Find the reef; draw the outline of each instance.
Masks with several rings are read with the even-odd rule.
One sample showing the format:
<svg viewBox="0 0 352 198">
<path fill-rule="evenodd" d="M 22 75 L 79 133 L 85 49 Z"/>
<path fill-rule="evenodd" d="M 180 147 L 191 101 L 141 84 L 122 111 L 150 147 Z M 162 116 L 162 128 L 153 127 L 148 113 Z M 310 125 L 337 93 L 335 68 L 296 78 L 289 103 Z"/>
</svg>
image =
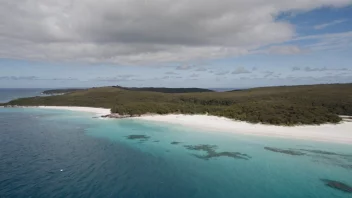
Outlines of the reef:
<svg viewBox="0 0 352 198">
<path fill-rule="evenodd" d="M 223 157 L 229 157 L 234 159 L 238 159 L 249 160 L 251 157 L 249 155 L 238 152 L 227 152 L 229 151 L 221 152 L 217 152 L 216 149 L 219 148 L 215 145 L 207 145 L 204 144 L 200 145 L 185 145 L 184 147 L 189 150 L 199 151 L 203 151 L 207 153 L 205 155 L 195 154 L 191 154 L 199 159 L 208 160 L 212 158 Z"/>
<path fill-rule="evenodd" d="M 174 141 L 170 143 L 173 145 L 175 145 L 183 143 L 181 142 Z"/>
<path fill-rule="evenodd" d="M 138 140 L 145 141 L 149 139 L 151 137 L 144 135 L 130 135 L 125 137 L 130 140 Z"/>
<path fill-rule="evenodd" d="M 321 181 L 325 183 L 325 185 L 331 188 L 333 188 L 344 192 L 351 193 L 352 193 L 352 187 L 344 183 L 337 181 L 326 179 L 321 179 Z"/>
<path fill-rule="evenodd" d="M 270 147 L 264 147 L 264 149 L 274 152 L 286 154 L 290 155 L 299 156 L 306 155 L 305 153 L 298 151 L 297 151 L 290 149 L 282 149 Z"/>
</svg>

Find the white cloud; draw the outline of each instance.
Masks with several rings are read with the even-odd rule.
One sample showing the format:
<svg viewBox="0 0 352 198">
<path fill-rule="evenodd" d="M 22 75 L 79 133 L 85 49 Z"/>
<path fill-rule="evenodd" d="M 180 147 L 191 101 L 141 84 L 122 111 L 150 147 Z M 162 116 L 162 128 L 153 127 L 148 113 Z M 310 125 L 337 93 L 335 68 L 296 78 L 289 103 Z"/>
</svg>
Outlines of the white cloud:
<svg viewBox="0 0 352 198">
<path fill-rule="evenodd" d="M 350 32 L 337 33 L 314 35 L 299 37 L 293 39 L 292 41 L 311 41 L 309 42 L 314 44 L 305 45 L 304 48 L 313 51 L 329 50 L 336 49 L 342 49 L 348 47 L 349 47 L 352 42 L 352 31 L 348 31 Z"/>
<path fill-rule="evenodd" d="M 182 65 L 177 67 L 176 66 L 176 70 L 187 70 L 192 69 L 193 66 L 191 65 Z"/>
<path fill-rule="evenodd" d="M 241 74 L 252 73 L 250 71 L 243 67 L 239 67 L 235 69 L 232 73 L 233 74 Z"/>
<path fill-rule="evenodd" d="M 127 64 L 151 64 L 163 62 L 179 62 L 192 60 L 213 59 L 229 56 L 234 56 L 246 54 L 260 47 L 290 40 L 294 37 L 295 33 L 294 27 L 286 21 L 276 21 L 276 16 L 283 12 L 299 11 L 304 12 L 325 6 L 342 7 L 352 4 L 352 0 L 295 0 L 224 0 L 220 1 L 208 0 L 156 0 L 150 1 L 128 0 L 83 0 L 79 1 L 69 0 L 18 0 L 14 1 L 0 0 L 0 57 L 5 58 L 33 59 L 38 60 L 82 61 L 89 62 Z"/>
<path fill-rule="evenodd" d="M 283 54 L 287 55 L 294 54 L 302 53 L 303 51 L 299 46 L 291 45 L 288 45 L 284 46 L 272 46 L 267 49 L 266 52 L 270 54 Z"/>
<path fill-rule="evenodd" d="M 314 29 L 318 30 L 327 28 L 327 27 L 342 23 L 348 21 L 344 19 L 340 20 L 335 20 L 331 22 L 327 23 L 321 24 L 314 26 Z"/>
<path fill-rule="evenodd" d="M 179 74 L 171 71 L 167 72 L 165 72 L 165 74 L 170 75 L 177 75 Z"/>
<path fill-rule="evenodd" d="M 224 75 L 229 74 L 229 71 L 221 71 L 217 73 L 214 74 L 217 75 Z"/>
</svg>

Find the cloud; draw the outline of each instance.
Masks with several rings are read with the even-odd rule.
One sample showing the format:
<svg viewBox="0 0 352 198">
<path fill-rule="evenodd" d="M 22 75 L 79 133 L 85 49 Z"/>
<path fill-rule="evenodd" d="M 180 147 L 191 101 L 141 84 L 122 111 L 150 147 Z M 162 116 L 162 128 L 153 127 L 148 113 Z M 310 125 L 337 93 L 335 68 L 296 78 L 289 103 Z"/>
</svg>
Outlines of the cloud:
<svg viewBox="0 0 352 198">
<path fill-rule="evenodd" d="M 293 66 L 292 71 L 298 71 L 302 69 L 299 67 L 294 67 Z"/>
<path fill-rule="evenodd" d="M 350 69 L 344 68 L 325 68 L 327 67 L 317 68 L 306 67 L 305 66 L 304 71 L 309 72 L 315 72 L 330 71 L 347 71 Z"/>
<path fill-rule="evenodd" d="M 27 1 L 23 0 L 9 1 L 1 0 L 0 5 L 0 57 L 31 60 L 60 61 L 77 61 L 94 63 L 132 64 L 134 65 L 209 59 L 215 59 L 223 57 L 243 55 L 264 46 L 284 42 L 293 38 L 295 34 L 295 29 L 289 21 L 277 20 L 277 16 L 282 13 L 305 12 L 325 6 L 334 7 L 342 7 L 350 5 L 351 0 L 295 0 L 224 0 L 220 2 L 211 0 L 167 0 L 159 1 L 119 0 L 83 0 L 79 1 L 65 0 L 56 1 L 52 0 L 43 0 Z"/>
<path fill-rule="evenodd" d="M 262 73 L 266 74 L 262 77 L 265 78 L 266 78 L 274 75 L 274 72 L 272 71 L 266 71 Z"/>
<path fill-rule="evenodd" d="M 304 71 L 309 72 L 323 71 L 327 71 L 328 69 L 326 67 L 320 68 L 316 68 L 306 67 L 305 66 Z"/>
<path fill-rule="evenodd" d="M 78 79 L 70 77 L 66 78 L 58 78 L 60 77 L 54 78 L 46 78 L 35 76 L 0 76 L 0 80 L 44 80 L 55 81 L 59 80 L 61 81 L 78 80 Z"/>
<path fill-rule="evenodd" d="M 192 69 L 193 66 L 189 65 L 182 65 L 177 67 L 176 66 L 176 70 L 187 70 Z"/>
<path fill-rule="evenodd" d="M 112 82 L 121 81 L 125 81 L 136 80 L 131 78 L 136 77 L 135 75 L 125 74 L 127 75 L 120 75 L 112 77 L 98 77 L 90 80 L 95 81 L 99 81 Z"/>
<path fill-rule="evenodd" d="M 237 69 L 232 72 L 232 74 L 242 74 L 251 73 L 251 72 L 243 67 L 238 67 Z"/>
<path fill-rule="evenodd" d="M 256 71 L 257 69 L 258 68 L 254 67 L 253 66 L 252 71 Z"/>
<path fill-rule="evenodd" d="M 263 51 L 266 52 L 268 54 L 280 54 L 285 55 L 298 54 L 303 52 L 303 51 L 299 46 L 291 45 L 287 45 L 285 46 L 272 46 L 265 50 Z"/>
<path fill-rule="evenodd" d="M 317 25 L 314 26 L 314 29 L 318 30 L 326 28 L 330 26 L 331 26 L 342 23 L 348 21 L 344 19 L 340 20 L 335 20 L 331 22 Z"/>
<path fill-rule="evenodd" d="M 229 71 L 222 71 L 220 72 L 214 74 L 216 75 L 225 75 L 229 73 Z"/>
<path fill-rule="evenodd" d="M 207 69 L 205 68 L 199 68 L 194 71 L 207 71 Z"/>
<path fill-rule="evenodd" d="M 165 74 L 170 75 L 178 75 L 180 74 L 170 71 L 169 72 L 165 72 Z"/>
<path fill-rule="evenodd" d="M 304 43 L 312 43 L 310 44 L 306 44 L 303 46 L 305 49 L 309 49 L 311 51 L 320 51 L 338 49 L 342 49 L 350 47 L 350 43 L 352 42 L 352 31 L 347 32 L 337 33 L 314 35 L 313 35 L 298 37 L 291 40 L 292 42 L 296 42 L 297 41 L 302 43 L 304 42 L 301 41 L 305 41 Z"/>
</svg>

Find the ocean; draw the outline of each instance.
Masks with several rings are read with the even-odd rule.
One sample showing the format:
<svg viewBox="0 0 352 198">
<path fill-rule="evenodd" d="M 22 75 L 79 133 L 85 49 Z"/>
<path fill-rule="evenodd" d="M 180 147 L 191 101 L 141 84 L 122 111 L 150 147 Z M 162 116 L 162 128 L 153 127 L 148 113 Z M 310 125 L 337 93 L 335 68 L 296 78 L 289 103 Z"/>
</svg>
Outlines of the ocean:
<svg viewBox="0 0 352 198">
<path fill-rule="evenodd" d="M 97 119 L 94 114 L 61 110 L 53 110 L 33 108 L 0 108 L 0 198 L 31 197 L 35 198 L 66 197 L 78 198 L 95 197 L 142 198 L 224 198 L 232 197 L 247 198 L 313 198 L 352 197 L 351 193 L 342 191 L 352 185 L 352 145 L 337 144 L 254 136 L 239 135 L 188 128 L 182 126 L 136 120 Z"/>
<path fill-rule="evenodd" d="M 12 88 L 0 88 L 0 103 L 3 102 L 7 102 L 14 99 L 23 97 L 27 97 L 40 96 L 41 94 L 45 89 L 34 88 L 32 89 L 13 88 Z"/>
</svg>

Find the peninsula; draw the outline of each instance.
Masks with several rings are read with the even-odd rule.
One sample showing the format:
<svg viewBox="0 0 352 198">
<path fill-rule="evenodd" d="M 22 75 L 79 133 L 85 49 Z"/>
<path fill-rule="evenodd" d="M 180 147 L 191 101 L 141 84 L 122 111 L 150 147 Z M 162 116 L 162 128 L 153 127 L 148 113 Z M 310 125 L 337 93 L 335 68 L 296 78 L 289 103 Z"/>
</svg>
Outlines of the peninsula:
<svg viewBox="0 0 352 198">
<path fill-rule="evenodd" d="M 193 88 L 188 89 L 150 88 L 126 88 L 117 86 L 93 88 L 80 90 L 73 90 L 62 95 L 58 95 L 43 97 L 20 98 L 1 105 L 8 106 L 73 106 L 106 108 L 111 109 L 111 113 L 115 113 L 124 117 L 138 116 L 146 114 L 158 114 L 162 115 L 169 114 L 203 114 L 228 118 L 253 123 L 259 123 L 275 125 L 284 125 L 288 126 L 297 125 L 314 125 L 328 123 L 338 123 L 343 119 L 338 115 L 352 116 L 352 84 L 325 84 L 323 85 L 289 86 L 254 88 L 245 90 L 222 92 L 214 92 L 210 90 Z"/>
</svg>

